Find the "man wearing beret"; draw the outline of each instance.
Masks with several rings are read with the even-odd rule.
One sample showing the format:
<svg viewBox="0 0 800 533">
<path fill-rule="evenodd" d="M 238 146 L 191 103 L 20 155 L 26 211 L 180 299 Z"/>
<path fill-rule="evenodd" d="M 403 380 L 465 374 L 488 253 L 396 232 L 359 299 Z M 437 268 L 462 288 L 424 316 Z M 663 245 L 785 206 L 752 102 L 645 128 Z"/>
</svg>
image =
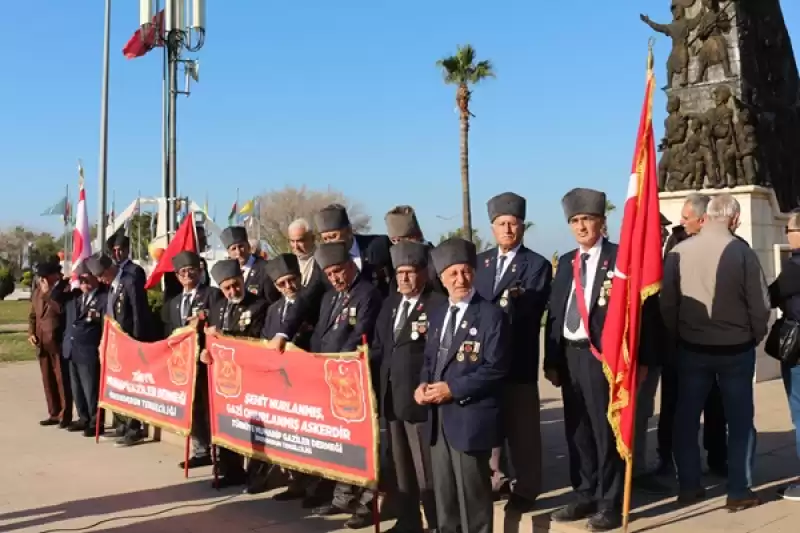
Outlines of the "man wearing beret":
<svg viewBox="0 0 800 533">
<path fill-rule="evenodd" d="M 72 422 L 72 399 L 68 363 L 62 359 L 62 341 L 64 330 L 64 316 L 62 306 L 51 298 L 52 290 L 62 278 L 60 264 L 55 260 L 48 260 L 37 265 L 35 271 L 38 281 L 32 295 L 29 317 L 28 339 L 30 344 L 35 347 L 40 367 L 49 417 L 39 422 L 43 426 L 58 425 L 66 430 Z"/>
<path fill-rule="evenodd" d="M 91 274 L 107 285 L 109 289 L 105 314 L 116 321 L 124 333 L 137 340 L 147 340 L 149 325 L 149 312 L 144 287 L 130 270 L 124 270 L 119 264 L 115 264 L 110 257 L 104 254 L 96 254 L 86 259 L 86 264 Z M 115 431 L 111 436 L 117 438 L 117 446 L 131 446 L 141 441 L 144 437 L 140 421 L 133 419 L 126 420 L 115 413 L 114 418 Z"/>
<path fill-rule="evenodd" d="M 430 407 L 425 429 L 430 443 L 435 497 L 439 530 L 444 533 L 487 533 L 493 530 L 493 501 L 489 460 L 492 449 L 500 444 L 500 414 L 502 385 L 507 376 L 511 360 L 508 348 L 507 318 L 501 309 L 480 296 L 473 286 L 477 259 L 475 245 L 463 239 L 451 238 L 434 247 L 431 256 L 449 296 L 449 303 L 429 312 L 429 333 L 425 348 L 425 361 L 420 376 L 420 384 L 414 392 L 416 403 Z"/>
<path fill-rule="evenodd" d="M 356 265 L 350 251 L 350 247 L 343 239 L 322 243 L 317 249 L 315 257 L 332 287 L 323 297 L 320 315 L 311 339 L 311 351 L 315 353 L 336 353 L 356 351 L 366 337 L 368 344 L 372 340 L 375 323 L 382 304 L 382 296 L 380 292 Z M 313 510 L 316 515 L 328 515 L 352 511 L 352 515 L 346 523 L 346 527 L 357 529 L 372 524 L 372 507 L 374 491 L 336 482 L 331 502 Z M 332 483 L 325 479 L 319 485 L 317 494 L 320 499 L 329 491 Z"/>
<path fill-rule="evenodd" d="M 125 235 L 124 225 L 107 240 L 107 246 L 112 258 L 117 265 L 122 269 L 133 275 L 135 281 L 143 287 L 146 283 L 147 276 L 143 268 L 135 263 L 129 258 L 130 252 L 130 238 Z"/>
<path fill-rule="evenodd" d="M 389 238 L 393 244 L 404 241 L 421 243 L 425 245 L 428 253 L 428 284 L 431 289 L 444 294 L 444 288 L 429 257 L 433 246 L 430 242 L 425 241 L 423 234 L 416 217 L 413 207 L 406 205 L 400 205 L 391 209 L 385 216 L 385 221 Z M 397 279 L 392 279 L 392 285 L 395 290 L 390 290 L 390 293 L 396 292 Z"/>
<path fill-rule="evenodd" d="M 428 331 L 428 318 L 431 311 L 447 305 L 447 298 L 434 290 L 430 282 L 428 264 L 430 251 L 425 244 L 409 241 L 398 241 L 390 250 L 398 289 L 385 300 L 377 319 L 370 355 L 373 378 L 379 375 L 379 404 L 381 417 L 388 422 L 391 456 L 396 476 L 395 491 L 398 521 L 392 531 L 399 533 L 419 533 L 423 531 L 419 505 L 421 498 L 429 530 L 437 530 L 437 525 L 429 442 L 424 438 L 423 431 L 428 415 L 427 407 L 417 404 L 413 397 L 425 359 L 424 349 Z"/>
<path fill-rule="evenodd" d="M 280 295 L 274 286 L 273 281 L 266 273 L 266 261 L 252 252 L 246 229 L 241 226 L 232 226 L 223 230 L 220 236 L 223 245 L 227 250 L 230 258 L 238 260 L 244 280 L 244 287 L 247 292 L 265 300 L 269 304 L 279 299 Z"/>
<path fill-rule="evenodd" d="M 85 262 L 80 262 L 73 271 L 77 276 L 80 287 L 70 290 L 68 279 L 61 280 L 53 289 L 51 298 L 63 306 L 66 319 L 66 326 L 63 345 L 63 357 L 69 363 L 71 387 L 76 408 L 78 419 L 69 426 L 68 431 L 76 432 L 81 431 L 85 437 L 95 437 L 100 379 L 99 347 L 103 332 L 103 319 L 107 305 L 108 289 L 91 274 Z M 104 434 L 104 429 L 101 425 L 99 433 Z"/>
<path fill-rule="evenodd" d="M 220 333 L 228 336 L 258 339 L 262 330 L 267 310 L 267 301 L 246 289 L 240 262 L 234 258 L 216 262 L 211 269 L 211 276 L 217 284 L 224 297 L 211 301 L 207 319 L 206 334 Z M 246 477 L 244 466 L 244 458 L 236 452 L 219 447 L 217 467 L 220 475 L 214 488 L 224 488 L 246 484 Z M 205 348 L 201 353 L 201 362 L 212 363 Z"/>
<path fill-rule="evenodd" d="M 552 514 L 552 519 L 560 522 L 575 521 L 589 518 L 588 527 L 594 531 L 607 531 L 620 527 L 622 502 L 624 465 L 616 447 L 615 436 L 608 421 L 609 386 L 603 371 L 601 338 L 614 274 L 617 246 L 603 238 L 602 230 L 605 224 L 606 194 L 595 190 L 578 188 L 567 193 L 562 200 L 562 208 L 579 247 L 560 257 L 553 282 L 549 304 L 544 366 L 545 376 L 554 386 L 562 388 L 571 480 L 575 495 L 573 502 Z M 640 378 L 645 378 L 650 350 L 642 350 L 640 354 Z"/>
<path fill-rule="evenodd" d="M 315 223 L 324 243 L 333 242 L 342 242 L 346 244 L 349 255 L 353 262 L 361 273 L 360 278 L 374 284 L 379 290 L 383 298 L 389 295 L 393 274 L 389 249 L 392 243 L 386 235 L 358 235 L 354 233 L 345 207 L 339 204 L 331 204 L 319 211 L 315 216 Z"/>
<path fill-rule="evenodd" d="M 503 446 L 492 450 L 493 489 L 495 493 L 512 492 L 507 506 L 521 512 L 530 511 L 541 490 L 541 438 L 539 418 L 540 401 L 538 387 L 538 379 L 540 356 L 540 324 L 549 298 L 553 267 L 547 258 L 523 246 L 526 212 L 526 199 L 514 193 L 506 192 L 491 198 L 487 204 L 489 218 L 497 246 L 478 255 L 475 288 L 483 298 L 498 305 L 506 314 L 509 324 L 511 367 L 503 392 L 503 427 L 509 454 Z"/>
<path fill-rule="evenodd" d="M 176 330 L 193 324 L 198 330 L 198 341 L 199 349 L 203 350 L 205 338 L 202 329 L 207 318 L 208 311 L 214 301 L 221 299 L 222 295 L 218 289 L 200 284 L 202 271 L 200 257 L 196 252 L 182 251 L 171 259 L 174 273 L 182 288 L 182 292 L 166 300 L 162 309 L 162 320 L 165 329 L 164 336 L 168 337 Z M 206 365 L 198 363 L 196 377 L 195 396 L 192 408 L 191 455 L 188 461 L 188 469 L 211 465 L 209 416 L 208 409 L 208 378 Z M 178 466 L 183 470 L 186 465 L 182 460 Z"/>
</svg>

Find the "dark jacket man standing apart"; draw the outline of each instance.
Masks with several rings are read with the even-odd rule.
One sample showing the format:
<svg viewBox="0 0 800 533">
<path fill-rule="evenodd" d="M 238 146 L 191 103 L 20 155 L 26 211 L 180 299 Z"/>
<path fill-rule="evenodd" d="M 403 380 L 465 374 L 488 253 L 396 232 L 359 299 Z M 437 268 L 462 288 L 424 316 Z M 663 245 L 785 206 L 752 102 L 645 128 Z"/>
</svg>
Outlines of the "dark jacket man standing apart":
<svg viewBox="0 0 800 533">
<path fill-rule="evenodd" d="M 130 258 L 130 238 L 124 234 L 124 227 L 109 238 L 106 243 L 110 254 L 115 263 L 122 269 L 132 275 L 137 283 L 143 288 L 146 282 L 147 277 L 143 268 L 135 263 Z"/>
<path fill-rule="evenodd" d="M 425 364 L 421 372 L 420 383 L 414 394 L 417 404 L 431 406 L 425 432 L 430 437 L 433 479 L 439 529 L 443 533 L 490 533 L 493 526 L 493 502 L 489 461 L 492 449 L 500 444 L 500 413 L 502 385 L 510 366 L 506 317 L 501 309 L 482 298 L 473 288 L 476 254 L 475 244 L 462 239 L 450 238 L 433 249 L 432 258 L 449 297 L 449 305 L 432 310 L 429 317 L 431 331 L 425 346 Z"/>
<path fill-rule="evenodd" d="M 316 353 L 354 352 L 363 342 L 362 337 L 367 336 L 367 342 L 371 341 L 375 324 L 382 302 L 381 293 L 369 280 L 362 277 L 346 243 L 338 240 L 321 244 L 317 249 L 315 256 L 318 263 L 325 273 L 333 288 L 324 295 L 320 315 L 311 340 L 311 350 Z M 342 483 L 336 483 L 331 502 L 314 510 L 316 515 L 326 515 L 348 512 L 353 512 L 345 525 L 350 528 L 357 529 L 372 524 L 372 509 L 373 491 Z M 320 483 L 319 491 L 329 491 L 333 483 L 326 480 Z"/>
<path fill-rule="evenodd" d="M 541 255 L 523 246 L 526 199 L 510 192 L 494 196 L 487 204 L 489 218 L 497 246 L 478 255 L 475 288 L 483 298 L 499 306 L 506 314 L 509 324 L 511 368 L 502 394 L 503 427 L 511 457 L 502 457 L 505 448 L 499 447 L 492 450 L 493 489 L 496 493 L 509 488 L 513 491 L 508 506 L 522 512 L 530 511 L 541 490 L 541 436 L 539 418 L 540 404 L 538 382 L 541 321 L 549 298 L 552 275 L 552 264 Z"/>
<path fill-rule="evenodd" d="M 72 421 L 72 399 L 68 363 L 62 359 L 62 340 L 64 332 L 64 318 L 62 306 L 50 297 L 52 290 L 61 279 L 61 265 L 54 260 L 37 264 L 36 273 L 38 285 L 33 291 L 29 316 L 28 340 L 31 345 L 35 347 L 42 377 L 48 412 L 48 417 L 39 423 L 43 426 L 58 425 L 62 428 L 68 428 Z"/>
<path fill-rule="evenodd" d="M 414 392 L 420 381 L 420 374 L 425 361 L 424 349 L 429 329 L 428 318 L 433 311 L 447 305 L 447 298 L 433 289 L 429 275 L 429 247 L 422 243 L 402 241 L 392 245 L 391 252 L 398 290 L 385 300 L 377 320 L 370 354 L 372 367 L 378 370 L 380 416 L 388 422 L 391 458 L 396 476 L 397 513 L 398 519 L 394 529 L 399 533 L 419 533 L 423 531 L 419 505 L 421 498 L 429 530 L 437 530 L 437 524 L 429 441 L 424 436 L 424 427 L 428 417 L 428 407 L 415 403 Z"/>
<path fill-rule="evenodd" d="M 559 258 L 549 303 L 544 368 L 546 378 L 555 386 L 562 388 L 566 434 L 570 464 L 570 476 L 576 500 L 552 514 L 552 519 L 559 522 L 576 521 L 589 517 L 588 527 L 593 531 L 609 531 L 621 526 L 624 463 L 617 451 L 615 437 L 607 418 L 609 399 L 609 386 L 600 361 L 602 331 L 606 316 L 618 245 L 603 239 L 602 232 L 605 222 L 606 194 L 598 191 L 580 188 L 569 191 L 561 201 L 564 213 L 579 247 Z"/>
</svg>

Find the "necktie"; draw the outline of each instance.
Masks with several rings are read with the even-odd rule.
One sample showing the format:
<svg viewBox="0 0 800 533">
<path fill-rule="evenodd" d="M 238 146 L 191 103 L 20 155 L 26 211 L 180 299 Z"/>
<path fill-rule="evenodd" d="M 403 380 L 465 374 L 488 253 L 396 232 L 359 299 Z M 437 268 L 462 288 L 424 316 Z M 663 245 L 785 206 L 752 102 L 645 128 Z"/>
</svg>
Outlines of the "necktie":
<svg viewBox="0 0 800 533">
<path fill-rule="evenodd" d="M 497 262 L 495 277 L 494 282 L 493 290 L 496 291 L 499 284 L 503 276 L 503 269 L 508 256 L 505 255 L 500 255 Z"/>
<path fill-rule="evenodd" d="M 283 322 L 289 309 L 293 302 L 286 300 L 282 310 L 281 317 L 281 322 Z"/>
<path fill-rule="evenodd" d="M 570 304 L 567 311 L 566 318 L 566 327 L 571 332 L 577 331 L 580 326 L 581 319 L 578 307 L 577 297 L 577 290 L 574 288 L 571 295 Z M 580 284 L 585 290 L 586 284 L 586 266 L 589 255 L 588 253 L 581 253 L 580 278 Z"/>
<path fill-rule="evenodd" d="M 112 285 L 108 293 L 107 304 L 107 309 L 106 311 L 108 315 L 115 318 L 114 310 L 114 306 L 116 298 L 116 289 L 112 283 Z"/>
<path fill-rule="evenodd" d="M 434 379 L 439 382 L 442 378 L 442 375 L 449 351 L 456 331 L 459 308 L 456 306 L 451 306 L 449 310 L 449 316 L 445 326 L 445 330 L 444 335 L 440 342 L 434 375 Z"/>
<path fill-rule="evenodd" d="M 192 298 L 192 293 L 184 293 L 181 304 L 181 317 L 184 324 L 188 319 L 190 314 Z"/>
<path fill-rule="evenodd" d="M 400 316 L 399 316 L 394 329 L 394 338 L 396 339 L 403 328 L 408 318 L 410 310 L 410 306 L 411 302 L 404 299 L 402 307 L 400 311 Z"/>
<path fill-rule="evenodd" d="M 224 313 L 222 329 L 224 333 L 225 332 L 230 331 L 230 323 L 234 308 L 235 304 L 234 304 L 229 301 L 226 306 L 225 313 Z"/>
<path fill-rule="evenodd" d="M 329 319 L 329 324 L 333 324 L 335 322 L 336 318 L 339 313 L 341 309 L 341 305 L 343 300 L 343 293 L 338 292 L 336 296 L 331 309 L 331 313 Z"/>
</svg>

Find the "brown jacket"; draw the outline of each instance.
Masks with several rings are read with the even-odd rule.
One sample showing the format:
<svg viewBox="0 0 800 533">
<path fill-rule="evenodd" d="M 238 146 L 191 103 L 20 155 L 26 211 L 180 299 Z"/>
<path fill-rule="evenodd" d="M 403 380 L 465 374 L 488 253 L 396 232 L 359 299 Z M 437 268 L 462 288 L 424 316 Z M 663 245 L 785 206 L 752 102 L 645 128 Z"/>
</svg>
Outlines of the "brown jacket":
<svg viewBox="0 0 800 533">
<path fill-rule="evenodd" d="M 64 320 L 62 307 L 56 302 L 51 300 L 50 294 L 45 294 L 38 287 L 33 290 L 31 298 L 31 309 L 29 315 L 29 335 L 35 335 L 39 341 L 39 351 L 51 354 L 60 354 L 64 329 Z"/>
</svg>

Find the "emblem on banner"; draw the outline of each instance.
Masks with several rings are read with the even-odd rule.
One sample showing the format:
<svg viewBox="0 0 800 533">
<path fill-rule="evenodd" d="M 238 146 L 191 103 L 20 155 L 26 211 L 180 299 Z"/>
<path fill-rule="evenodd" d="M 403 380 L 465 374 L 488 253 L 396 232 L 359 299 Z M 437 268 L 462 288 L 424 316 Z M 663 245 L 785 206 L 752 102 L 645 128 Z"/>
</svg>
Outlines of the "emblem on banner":
<svg viewBox="0 0 800 533">
<path fill-rule="evenodd" d="M 357 360 L 347 361 L 330 359 L 325 362 L 325 379 L 330 391 L 332 416 L 346 422 L 360 422 L 366 419 L 366 400 L 363 385 L 361 361 Z"/>
<path fill-rule="evenodd" d="M 242 386 L 242 369 L 234 360 L 235 349 L 226 347 L 218 344 L 212 344 L 210 351 L 213 361 L 212 365 L 216 393 L 226 398 L 236 398 L 241 394 Z"/>
<path fill-rule="evenodd" d="M 116 333 L 111 327 L 107 330 L 108 336 L 108 341 L 106 345 L 105 362 L 108 369 L 114 372 L 119 372 L 123 369 L 118 358 L 118 351 Z"/>
<path fill-rule="evenodd" d="M 167 342 L 172 352 L 171 356 L 167 359 L 167 365 L 170 381 L 177 386 L 183 386 L 189 384 L 189 377 L 191 373 L 191 365 L 195 364 L 191 337 L 185 337 L 182 339 L 172 339 Z"/>
</svg>

